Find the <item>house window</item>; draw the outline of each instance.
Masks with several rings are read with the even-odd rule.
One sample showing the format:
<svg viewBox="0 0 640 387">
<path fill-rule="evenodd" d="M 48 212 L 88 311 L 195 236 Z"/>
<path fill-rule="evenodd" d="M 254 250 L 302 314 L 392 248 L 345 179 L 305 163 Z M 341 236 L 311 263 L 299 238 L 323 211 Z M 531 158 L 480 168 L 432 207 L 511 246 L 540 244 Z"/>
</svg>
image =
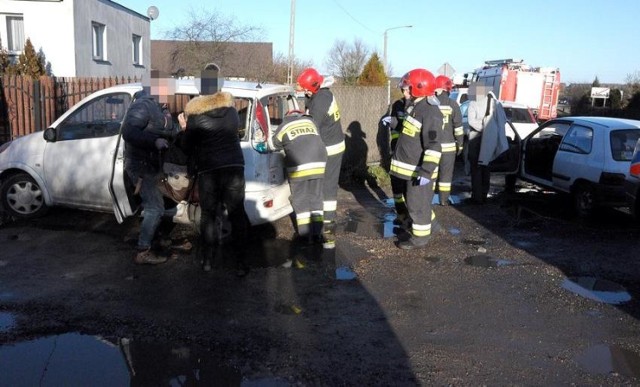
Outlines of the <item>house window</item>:
<svg viewBox="0 0 640 387">
<path fill-rule="evenodd" d="M 18 53 L 22 51 L 24 47 L 25 40 L 24 33 L 24 25 L 22 16 L 6 16 L 7 32 L 7 45 L 9 52 L 14 53 Z"/>
<path fill-rule="evenodd" d="M 142 51 L 142 41 L 141 36 L 135 35 L 136 34 L 132 35 L 132 56 L 133 64 L 136 65 L 142 65 L 141 53 Z"/>
<path fill-rule="evenodd" d="M 93 45 L 93 60 L 106 60 L 106 50 L 105 52 L 106 44 L 106 30 L 105 25 L 98 23 L 94 22 L 92 23 Z"/>
</svg>

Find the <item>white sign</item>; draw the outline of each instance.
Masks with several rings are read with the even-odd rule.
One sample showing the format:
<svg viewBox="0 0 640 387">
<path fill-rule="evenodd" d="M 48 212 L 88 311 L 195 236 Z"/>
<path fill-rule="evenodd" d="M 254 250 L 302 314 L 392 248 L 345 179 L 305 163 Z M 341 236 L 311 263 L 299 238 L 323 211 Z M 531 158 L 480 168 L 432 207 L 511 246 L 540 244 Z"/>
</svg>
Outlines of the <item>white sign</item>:
<svg viewBox="0 0 640 387">
<path fill-rule="evenodd" d="M 592 87 L 591 90 L 591 98 L 609 98 L 610 92 L 610 88 L 598 87 Z"/>
</svg>

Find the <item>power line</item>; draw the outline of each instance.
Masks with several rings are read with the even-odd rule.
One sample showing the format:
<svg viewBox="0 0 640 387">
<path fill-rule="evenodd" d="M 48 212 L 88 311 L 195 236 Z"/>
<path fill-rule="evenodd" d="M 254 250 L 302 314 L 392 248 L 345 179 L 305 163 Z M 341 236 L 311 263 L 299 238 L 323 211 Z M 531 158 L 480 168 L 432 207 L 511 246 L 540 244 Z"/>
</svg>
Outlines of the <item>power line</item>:
<svg viewBox="0 0 640 387">
<path fill-rule="evenodd" d="M 343 7 L 336 1 L 338 0 L 333 0 L 336 5 L 345 13 L 355 22 L 367 30 L 373 33 L 378 34 L 379 34 L 379 31 L 375 31 L 371 29 L 362 23 L 353 16 Z"/>
</svg>

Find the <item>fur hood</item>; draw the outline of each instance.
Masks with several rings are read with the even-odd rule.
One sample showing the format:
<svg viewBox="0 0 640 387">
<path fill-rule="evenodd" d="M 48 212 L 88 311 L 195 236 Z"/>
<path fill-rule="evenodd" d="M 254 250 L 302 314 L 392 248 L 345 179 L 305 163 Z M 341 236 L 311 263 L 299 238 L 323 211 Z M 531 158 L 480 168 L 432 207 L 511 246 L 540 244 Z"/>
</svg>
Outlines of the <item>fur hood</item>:
<svg viewBox="0 0 640 387">
<path fill-rule="evenodd" d="M 205 95 L 196 97 L 190 100 L 185 107 L 184 114 L 193 115 L 203 114 L 218 108 L 232 107 L 234 104 L 233 96 L 227 92 L 220 92 L 210 95 Z"/>
</svg>

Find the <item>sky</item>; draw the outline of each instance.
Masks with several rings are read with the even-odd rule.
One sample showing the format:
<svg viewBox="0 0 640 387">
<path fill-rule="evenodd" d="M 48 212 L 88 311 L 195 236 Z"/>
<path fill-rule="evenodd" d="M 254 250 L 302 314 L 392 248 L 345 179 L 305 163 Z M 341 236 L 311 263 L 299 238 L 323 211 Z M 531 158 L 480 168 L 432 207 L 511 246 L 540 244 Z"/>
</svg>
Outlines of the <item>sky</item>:
<svg viewBox="0 0 640 387">
<path fill-rule="evenodd" d="M 485 60 L 516 59 L 535 67 L 554 67 L 559 69 L 563 83 L 591 83 L 597 77 L 601 84 L 625 83 L 630 75 L 640 76 L 640 60 L 638 20 L 640 13 L 640 0 L 587 1 L 581 0 L 545 0 L 510 2 L 470 0 L 447 1 L 419 0 L 407 1 L 365 0 L 114 0 L 120 4 L 145 16 L 150 5 L 159 9 L 159 16 L 151 22 L 151 39 L 165 39 L 172 28 L 188 24 L 191 15 L 204 11 L 233 19 L 237 25 L 260 28 L 262 35 L 253 41 L 272 42 L 274 55 L 279 54 L 289 57 L 291 6 L 295 2 L 294 56 L 302 61 L 312 63 L 321 73 L 326 74 L 326 61 L 331 49 L 339 39 L 351 45 L 358 38 L 372 52 L 377 52 L 382 61 L 384 55 L 385 30 L 387 38 L 387 57 L 393 76 L 400 76 L 413 68 L 425 68 L 437 75 L 446 62 L 459 74 L 469 72 L 483 65 Z"/>
</svg>

